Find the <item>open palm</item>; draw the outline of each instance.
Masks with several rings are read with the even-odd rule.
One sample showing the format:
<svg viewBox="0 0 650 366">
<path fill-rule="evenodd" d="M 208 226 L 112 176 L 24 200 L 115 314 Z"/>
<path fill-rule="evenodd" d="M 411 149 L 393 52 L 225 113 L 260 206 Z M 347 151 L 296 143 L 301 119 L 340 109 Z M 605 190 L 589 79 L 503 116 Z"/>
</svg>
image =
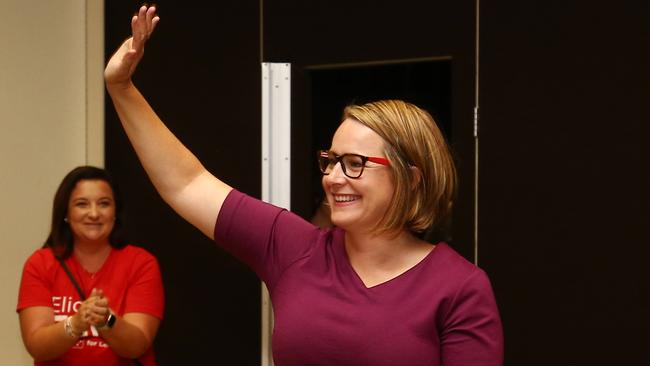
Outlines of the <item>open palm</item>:
<svg viewBox="0 0 650 366">
<path fill-rule="evenodd" d="M 131 22 L 132 36 L 125 41 L 123 43 L 111 57 L 104 71 L 104 77 L 107 85 L 122 85 L 130 83 L 133 74 L 138 64 L 144 53 L 144 46 L 146 42 L 150 37 L 159 21 L 159 17 L 156 14 L 156 7 L 152 7 L 142 6 L 136 15 L 134 15 Z"/>
</svg>

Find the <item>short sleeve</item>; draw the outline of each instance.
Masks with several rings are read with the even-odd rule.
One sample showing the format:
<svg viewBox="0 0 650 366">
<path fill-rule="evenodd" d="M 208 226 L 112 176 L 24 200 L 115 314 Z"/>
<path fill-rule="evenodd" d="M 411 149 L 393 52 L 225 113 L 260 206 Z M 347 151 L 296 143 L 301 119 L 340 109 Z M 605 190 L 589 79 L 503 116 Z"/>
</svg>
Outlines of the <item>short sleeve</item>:
<svg viewBox="0 0 650 366">
<path fill-rule="evenodd" d="M 142 249 L 141 248 L 134 262 L 134 271 L 127 290 L 124 305 L 124 313 L 130 313 L 135 312 L 142 313 L 146 313 L 161 319 L 163 318 L 164 308 L 164 292 L 161 274 L 158 262 L 154 256 Z"/>
<path fill-rule="evenodd" d="M 37 251 L 30 256 L 26 261 L 24 265 L 19 289 L 18 302 L 16 310 L 20 311 L 26 308 L 34 306 L 47 306 L 52 307 L 52 276 L 47 275 L 46 261 L 43 259 L 44 251 Z"/>
<path fill-rule="evenodd" d="M 223 204 L 216 223 L 214 236 L 215 242 L 247 265 L 271 288 L 286 268 L 296 261 L 308 255 L 319 232 L 318 228 L 296 215 L 286 210 L 255 199 L 233 189 Z"/>
<path fill-rule="evenodd" d="M 444 328 L 441 335 L 442 364 L 446 366 L 463 366 L 467 365 L 480 366 L 501 366 L 503 362 L 503 342 L 502 325 L 490 282 L 485 272 L 477 268 L 465 281 L 455 297 L 445 318 Z"/>
</svg>

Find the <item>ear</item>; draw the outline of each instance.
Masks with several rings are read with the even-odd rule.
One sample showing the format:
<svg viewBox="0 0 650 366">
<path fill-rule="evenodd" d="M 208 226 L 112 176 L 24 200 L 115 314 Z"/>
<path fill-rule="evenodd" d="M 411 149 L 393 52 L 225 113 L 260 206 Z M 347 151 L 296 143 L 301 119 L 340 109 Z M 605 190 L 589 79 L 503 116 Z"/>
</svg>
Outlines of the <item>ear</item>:
<svg viewBox="0 0 650 366">
<path fill-rule="evenodd" d="M 414 166 L 410 166 L 409 168 L 411 175 L 411 182 L 410 186 L 411 190 L 416 190 L 422 179 L 422 173 L 421 171 L 418 167 Z"/>
</svg>

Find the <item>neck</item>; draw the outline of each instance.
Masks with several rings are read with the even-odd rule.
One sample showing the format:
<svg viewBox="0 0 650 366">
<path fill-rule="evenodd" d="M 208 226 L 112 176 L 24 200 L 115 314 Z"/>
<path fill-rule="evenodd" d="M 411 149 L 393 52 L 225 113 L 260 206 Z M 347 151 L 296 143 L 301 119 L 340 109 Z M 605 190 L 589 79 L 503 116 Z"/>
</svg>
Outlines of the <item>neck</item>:
<svg viewBox="0 0 650 366">
<path fill-rule="evenodd" d="M 371 287 L 396 277 L 416 265 L 432 251 L 434 246 L 429 243 L 419 239 L 406 231 L 402 231 L 397 236 L 385 235 L 371 235 L 346 232 L 345 241 L 345 248 L 351 265 L 367 287 Z"/>
<path fill-rule="evenodd" d="M 407 231 L 402 231 L 396 235 L 386 234 L 378 235 L 366 233 L 358 233 L 346 232 L 345 241 L 346 250 L 351 260 L 355 260 L 367 262 L 371 264 L 379 265 L 383 263 L 385 264 L 392 261 L 399 261 L 401 253 L 407 253 L 422 247 L 422 244 L 429 244 L 423 242 Z"/>
<path fill-rule="evenodd" d="M 109 243 L 98 244 L 94 243 L 75 242 L 73 252 L 76 259 L 86 271 L 93 273 L 97 272 L 101 267 L 110 253 L 111 251 L 111 247 Z"/>
</svg>

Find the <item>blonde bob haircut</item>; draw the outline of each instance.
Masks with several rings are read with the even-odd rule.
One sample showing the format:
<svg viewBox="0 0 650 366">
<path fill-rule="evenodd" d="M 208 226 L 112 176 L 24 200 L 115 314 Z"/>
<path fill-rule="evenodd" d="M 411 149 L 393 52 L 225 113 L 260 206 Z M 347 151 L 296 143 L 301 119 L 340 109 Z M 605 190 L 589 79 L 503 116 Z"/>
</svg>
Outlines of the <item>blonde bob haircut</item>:
<svg viewBox="0 0 650 366">
<path fill-rule="evenodd" d="M 415 234 L 421 233 L 433 226 L 442 222 L 450 215 L 457 188 L 457 180 L 456 171 L 450 150 L 439 128 L 430 114 L 414 105 L 400 100 L 383 100 L 360 105 L 350 105 L 344 109 L 343 120 L 350 118 L 370 128 L 385 140 L 384 152 L 390 162 L 395 191 L 388 209 L 384 216 L 372 230 L 377 233 L 392 233 L 396 234 L 405 229 Z"/>
</svg>

